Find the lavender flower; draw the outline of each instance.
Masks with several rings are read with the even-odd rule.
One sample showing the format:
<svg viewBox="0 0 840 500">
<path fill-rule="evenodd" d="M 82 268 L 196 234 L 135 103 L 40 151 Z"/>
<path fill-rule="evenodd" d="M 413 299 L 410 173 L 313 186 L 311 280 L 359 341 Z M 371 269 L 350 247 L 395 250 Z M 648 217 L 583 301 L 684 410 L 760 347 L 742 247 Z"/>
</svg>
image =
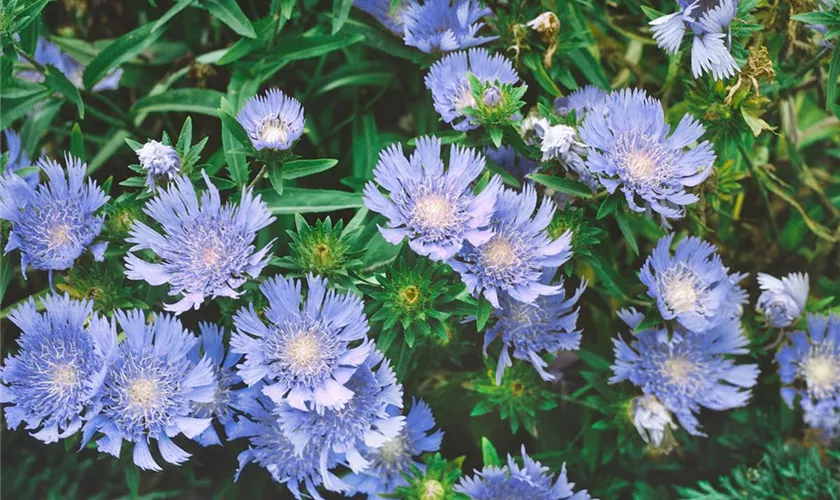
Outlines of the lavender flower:
<svg viewBox="0 0 840 500">
<path fill-rule="evenodd" d="M 250 98 L 238 114 L 237 119 L 247 133 L 255 149 L 259 151 L 266 149 L 278 151 L 287 150 L 302 135 L 305 125 L 304 110 L 299 101 L 286 95 L 278 89 L 274 88 L 268 90 L 264 96 L 257 96 Z"/>
<path fill-rule="evenodd" d="M 178 177 L 165 189 L 160 191 L 144 208 L 145 213 L 161 224 L 164 235 L 139 221 L 134 222 L 127 241 L 134 244 L 129 251 L 151 249 L 163 262 L 150 263 L 129 252 L 126 257 L 126 274 L 129 279 L 146 281 L 153 286 L 170 284 L 170 295 L 184 294 L 183 299 L 174 304 L 166 304 L 165 309 L 179 314 L 192 308 L 198 309 L 207 297 L 214 298 L 220 296 L 236 298 L 241 294 L 236 289 L 246 281 L 246 275 L 256 278 L 267 263 L 271 243 L 256 252 L 253 243 L 257 232 L 275 221 L 266 205 L 250 191 L 244 192 L 238 205 L 228 203 L 222 206 L 218 189 L 213 185 L 206 173 L 201 171 L 209 190 L 202 194 L 200 204 L 193 185 L 187 177 Z"/>
<path fill-rule="evenodd" d="M 481 83 L 514 84 L 519 83 L 519 77 L 509 60 L 500 55 L 493 56 L 486 49 L 472 49 L 468 51 L 460 51 L 445 57 L 433 65 L 425 78 L 426 87 L 431 91 L 435 109 L 445 122 L 451 124 L 456 130 L 465 131 L 478 128 L 479 124 L 463 112 L 464 108 L 477 106 L 467 74 L 472 73 Z"/>
<path fill-rule="evenodd" d="M 601 111 L 605 109 L 608 97 L 607 93 L 593 85 L 588 85 L 564 97 L 559 97 L 555 99 L 554 104 L 555 110 L 559 115 L 564 116 L 575 110 L 577 120 L 580 121 L 588 114 L 597 110 Z"/>
<path fill-rule="evenodd" d="M 403 21 L 403 14 L 406 8 L 406 4 L 401 2 L 395 11 L 392 12 L 390 6 L 391 0 L 354 0 L 353 5 L 363 11 L 373 16 L 388 29 L 395 34 L 402 37 L 404 32 Z"/>
<path fill-rule="evenodd" d="M 453 257 L 466 242 L 473 245 L 483 244 L 491 238 L 493 233 L 488 227 L 497 195 L 501 187 L 501 179 L 495 176 L 479 195 L 474 195 L 471 184 L 484 170 L 485 158 L 474 150 L 453 145 L 450 150 L 449 168 L 444 172 L 440 140 L 435 137 L 422 137 L 417 140 L 417 149 L 407 161 L 400 144 L 394 145 L 381 152 L 374 174 L 374 181 L 389 191 L 390 199 L 381 194 L 373 182 L 368 183 L 364 190 L 364 202 L 367 208 L 388 218 L 388 227 L 379 227 L 380 232 L 389 243 L 398 244 L 407 237 L 412 251 L 436 261 L 445 261 Z"/>
<path fill-rule="evenodd" d="M 172 146 L 166 145 L 154 140 L 149 140 L 143 147 L 136 151 L 139 160 L 143 169 L 147 170 L 147 177 L 146 184 L 150 190 L 154 190 L 157 177 L 169 180 L 174 179 L 179 172 L 181 167 L 181 160 L 176 150 Z"/>
<path fill-rule="evenodd" d="M 765 315 L 768 324 L 773 327 L 782 328 L 789 326 L 795 322 L 804 312 L 809 290 L 808 274 L 792 273 L 781 279 L 781 280 L 763 273 L 758 273 L 757 279 L 762 292 L 758 299 L 756 309 Z"/>
<path fill-rule="evenodd" d="M 495 148 L 488 146 L 482 151 L 487 158 L 504 169 L 520 182 L 524 182 L 527 175 L 540 171 L 541 165 L 518 153 L 512 146 L 506 145 L 502 145 L 500 148 Z"/>
<path fill-rule="evenodd" d="M 85 66 L 74 58 L 61 52 L 58 46 L 42 37 L 39 37 L 33 59 L 43 66 L 53 66 L 63 74 L 79 89 L 84 89 L 83 77 Z M 123 71 L 119 68 L 112 71 L 92 87 L 91 92 L 100 92 L 104 90 L 117 90 Z M 16 75 L 20 78 L 37 83 L 42 83 L 45 77 L 42 73 L 32 70 L 23 70 Z"/>
<path fill-rule="evenodd" d="M 710 142 L 705 141 L 690 149 L 685 149 L 701 137 L 706 130 L 691 115 L 685 115 L 673 133 L 669 137 L 670 127 L 665 121 L 663 109 L 659 101 L 648 96 L 643 90 L 625 90 L 610 94 L 603 112 L 588 114 L 580 129 L 580 137 L 590 148 L 586 163 L 588 169 L 611 194 L 620 186 L 631 209 L 640 212 L 651 209 L 666 218 L 678 218 L 683 216 L 682 206 L 696 202 L 699 198 L 684 189 L 701 184 L 709 175 L 716 159 Z"/>
<path fill-rule="evenodd" d="M 31 161 L 25 151 L 23 151 L 19 134 L 11 129 L 4 129 L 3 133 L 6 139 L 8 156 L 7 162 L 4 168 L 4 172 L 16 172 L 21 169 L 31 166 Z M 36 187 L 39 181 L 39 176 L 37 172 L 24 175 L 23 177 L 30 186 Z"/>
<path fill-rule="evenodd" d="M 416 47 L 425 53 L 440 52 L 447 52 L 479 45 L 495 40 L 499 36 L 481 37 L 475 35 L 485 24 L 480 19 L 493 13 L 490 9 L 481 7 L 477 0 L 425 0 L 422 4 L 417 0 L 407 0 L 402 16 L 404 27 L 404 40 L 406 45 Z"/>
</svg>

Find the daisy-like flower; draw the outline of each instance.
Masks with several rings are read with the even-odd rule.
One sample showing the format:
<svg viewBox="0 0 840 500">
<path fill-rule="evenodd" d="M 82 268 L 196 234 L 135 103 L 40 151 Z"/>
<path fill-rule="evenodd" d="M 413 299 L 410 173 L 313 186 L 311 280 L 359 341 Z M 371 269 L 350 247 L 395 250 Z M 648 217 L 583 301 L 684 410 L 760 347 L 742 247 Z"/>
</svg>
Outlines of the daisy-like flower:
<svg viewBox="0 0 840 500">
<path fill-rule="evenodd" d="M 241 359 L 241 355 L 231 352 L 226 353 L 223 342 L 224 330 L 216 325 L 211 323 L 199 322 L 200 340 L 189 353 L 190 360 L 197 364 L 205 357 L 209 360 L 214 372 L 217 385 L 211 402 L 193 402 L 193 416 L 199 418 L 213 418 L 221 424 L 227 434 L 233 422 L 233 405 L 238 392 L 232 388 L 242 381 L 234 369 L 235 364 Z M 204 432 L 194 439 L 203 446 L 222 445 L 218 430 L 211 424 Z"/>
<path fill-rule="evenodd" d="M 702 407 L 719 411 L 745 406 L 751 395 L 750 389 L 755 385 L 759 370 L 756 364 L 738 365 L 727 355 L 747 354 L 748 339 L 744 336 L 738 318 L 732 318 L 707 331 L 696 333 L 678 327 L 671 335 L 665 330 L 648 330 L 633 334 L 635 338 L 629 343 L 622 338 L 613 339 L 616 360 L 612 367 L 614 374 L 609 383 L 616 383 L 627 380 L 641 388 L 646 396 L 655 396 L 662 405 L 676 416 L 680 425 L 693 435 L 705 436 L 699 429 L 699 423 L 695 415 Z M 639 325 L 644 315 L 634 309 L 619 311 L 619 317 L 633 329 Z"/>
<path fill-rule="evenodd" d="M 504 169 L 520 182 L 524 182 L 526 176 L 540 170 L 541 165 L 518 153 L 512 146 L 506 145 L 502 145 L 500 148 L 495 148 L 488 146 L 483 151 L 487 158 Z"/>
<path fill-rule="evenodd" d="M 696 237 L 689 237 L 680 241 L 672 257 L 670 249 L 674 237 L 673 233 L 661 238 L 651 255 L 647 258 L 640 272 L 640 279 L 648 288 L 648 295 L 657 301 L 658 309 L 665 320 L 675 319 L 681 325 L 691 331 L 702 332 L 722 323 L 741 316 L 742 306 L 748 299 L 746 292 L 737 285 L 746 275 L 737 273 L 729 275 L 714 246 Z"/>
<path fill-rule="evenodd" d="M 484 343 L 484 353 L 486 357 L 489 344 L 499 336 L 503 344 L 496 371 L 496 383 L 500 385 L 506 368 L 512 366 L 511 349 L 515 358 L 530 362 L 543 380 L 550 381 L 556 378 L 545 370 L 549 364 L 539 356 L 543 353 L 553 354 L 559 351 L 570 351 L 579 349 L 581 337 L 581 331 L 576 329 L 578 309 L 573 310 L 587 283 L 582 283 L 573 296 L 567 298 L 560 281 L 558 294 L 538 297 L 532 304 L 519 302 L 506 295 L 500 297 L 500 307 L 490 315 L 497 320 L 494 326 L 486 331 Z"/>
<path fill-rule="evenodd" d="M 37 166 L 47 175 L 48 181 L 33 187 L 17 174 L 6 172 L 0 180 L 0 219 L 11 221 L 12 229 L 4 253 L 18 248 L 21 253 L 21 266 L 24 277 L 27 266 L 40 270 L 49 270 L 51 280 L 53 271 L 69 269 L 83 252 L 89 249 L 97 260 L 103 260 L 107 243 L 92 244 L 102 229 L 104 217 L 94 214 L 110 199 L 92 179 L 85 183 L 86 165 L 76 158 L 65 155 L 66 170 L 52 159 L 40 159 Z"/>
<path fill-rule="evenodd" d="M 147 178 L 146 183 L 149 189 L 154 190 L 156 179 L 161 178 L 168 180 L 174 179 L 179 172 L 181 167 L 181 160 L 177 152 L 173 147 L 154 140 L 149 140 L 143 147 L 136 151 L 139 160 L 143 169 L 147 170 Z"/>
<path fill-rule="evenodd" d="M 620 187 L 631 209 L 640 212 L 651 209 L 666 218 L 678 218 L 683 216 L 682 206 L 696 202 L 699 197 L 684 190 L 700 184 L 709 176 L 716 158 L 710 143 L 705 141 L 690 149 L 686 149 L 706 132 L 703 126 L 689 115 L 685 115 L 671 135 L 670 126 L 666 123 L 661 103 L 641 90 L 627 89 L 611 93 L 602 112 L 588 114 L 580 129 L 580 137 L 589 147 L 586 165 L 588 169 L 611 194 Z"/>
<path fill-rule="evenodd" d="M 182 433 L 191 440 L 202 434 L 211 423 L 211 418 L 196 418 L 194 403 L 212 403 L 218 387 L 210 360 L 206 357 L 196 364 L 187 355 L 199 340 L 173 316 L 155 314 L 148 326 L 141 311 L 133 310 L 128 312 L 118 311 L 114 314 L 125 335 L 117 354 L 105 377 L 103 393 L 96 409 L 96 415 L 84 425 L 82 449 L 97 432 L 104 435 L 96 441 L 99 451 L 118 457 L 123 440 L 134 443 L 133 462 L 142 469 L 160 471 L 160 467 L 151 455 L 150 442 L 157 441 L 161 456 L 167 462 L 180 465 L 191 456 L 170 439 Z"/>
<path fill-rule="evenodd" d="M 832 314 L 831 316 L 808 315 L 808 332 L 798 331 L 788 334 L 789 343 L 784 344 L 776 356 L 776 360 L 779 365 L 780 380 L 784 386 L 781 390 L 781 396 L 788 406 L 793 407 L 795 396 L 801 396 L 801 405 L 805 411 L 806 423 L 833 435 L 840 429 L 836 424 L 840 418 L 840 316 Z"/>
<path fill-rule="evenodd" d="M 439 451 L 443 434 L 440 430 L 428 434 L 435 426 L 435 419 L 428 405 L 422 400 L 412 400 L 411 408 L 405 419 L 405 425 L 400 433 L 377 448 L 365 450 L 362 454 L 370 463 L 370 467 L 359 473 L 352 473 L 342 478 L 349 486 L 348 495 L 359 493 L 368 495 L 368 500 L 385 500 L 381 495 L 393 493 L 396 488 L 409 484 L 402 475 L 409 473 L 411 464 L 423 471 L 425 466 L 416 460 L 422 453 Z M 399 414 L 397 408 L 392 406 L 388 408 L 393 415 Z"/>
<path fill-rule="evenodd" d="M 559 115 L 564 116 L 575 110 L 577 120 L 581 121 L 587 113 L 604 109 L 608 98 L 607 93 L 593 85 L 588 85 L 564 97 L 559 97 L 555 99 L 554 104 L 555 110 Z"/>
<path fill-rule="evenodd" d="M 353 391 L 345 386 L 357 367 L 363 363 L 374 346 L 366 337 L 369 328 L 362 300 L 353 294 L 341 294 L 327 289 L 328 282 L 322 278 L 308 275 L 308 293 L 305 301 L 301 301 L 301 282 L 278 276 L 267 280 L 259 287 L 269 304 L 265 312 L 268 326 L 262 321 L 251 304 L 249 308 L 242 308 L 234 317 L 235 332 L 231 340 L 231 352 L 244 355 L 244 361 L 237 366 L 238 373 L 249 387 L 261 381 L 268 383 L 261 391 L 278 404 L 286 402 L 295 409 L 306 411 L 314 409 L 321 413 L 327 408 L 341 409 L 353 396 Z"/>
<path fill-rule="evenodd" d="M 716 81 L 736 75 L 740 68 L 730 53 L 731 39 L 730 24 L 737 14 L 738 0 L 676 0 L 681 11 L 660 17 L 650 22 L 653 36 L 660 48 L 670 55 L 676 54 L 679 50 L 686 28 L 693 32 L 692 52 L 692 71 L 696 79 L 710 71 Z"/>
<path fill-rule="evenodd" d="M 165 304 L 164 309 L 179 314 L 192 308 L 198 309 L 205 299 L 221 296 L 236 298 L 241 294 L 236 289 L 246 281 L 246 275 L 256 278 L 268 262 L 271 243 L 257 251 L 253 243 L 258 231 L 272 223 L 275 219 L 260 198 L 249 191 L 244 192 L 238 205 L 230 203 L 221 204 L 219 191 L 202 170 L 208 190 L 203 193 L 200 201 L 190 180 L 184 176 L 178 177 L 165 189 L 161 190 L 144 208 L 144 213 L 162 225 L 164 235 L 140 221 L 134 221 L 127 241 L 134 244 L 129 251 L 149 249 L 162 261 L 158 263 L 150 263 L 131 253 L 126 254 L 126 274 L 129 279 L 144 280 L 154 286 L 170 284 L 170 295 L 184 294 L 183 299 L 173 304 Z"/>
<path fill-rule="evenodd" d="M 386 241 L 396 245 L 407 237 L 412 251 L 436 261 L 445 261 L 453 257 L 466 242 L 473 245 L 481 245 L 493 236 L 488 227 L 502 180 L 495 175 L 480 194 L 474 195 L 471 184 L 484 172 L 485 158 L 473 149 L 451 145 L 449 167 L 444 172 L 444 164 L 441 158 L 441 143 L 437 137 L 422 137 L 417 140 L 417 149 L 407 160 L 400 144 L 393 145 L 380 153 L 379 161 L 374 171 L 374 182 L 369 182 L 364 189 L 364 202 L 366 207 L 388 218 L 388 227 L 378 227 Z M 379 191 L 376 183 L 390 192 L 388 199 Z"/>
<path fill-rule="evenodd" d="M 535 500 L 587 500 L 591 498 L 587 491 L 583 490 L 576 493 L 572 490 L 575 484 L 568 481 L 565 462 L 558 477 L 549 473 L 549 469 L 528 456 L 523 445 L 521 452 L 523 463 L 521 469 L 511 455 L 507 456 L 507 465 L 502 467 L 486 466 L 480 471 L 475 471 L 474 477 L 464 477 L 455 487 L 455 491 L 468 495 L 471 500 L 496 500 L 504 498 L 511 498 Z"/>
<path fill-rule="evenodd" d="M 468 290 L 475 296 L 482 294 L 496 308 L 501 308 L 499 298 L 503 294 L 508 294 L 516 301 L 532 304 L 539 296 L 557 294 L 562 290 L 562 286 L 542 284 L 541 280 L 544 268 L 560 266 L 570 258 L 572 252 L 571 243 L 572 233 L 568 231 L 553 241 L 546 231 L 556 211 L 555 203 L 545 196 L 538 210 L 534 214 L 537 204 L 537 194 L 533 185 L 528 183 L 521 193 L 506 188 L 499 194 L 490 227 L 494 234 L 486 243 L 475 245 L 468 241 L 450 265 L 459 273 Z"/>
<path fill-rule="evenodd" d="M 26 153 L 22 148 L 21 139 L 18 133 L 10 129 L 4 129 L 3 133 L 6 140 L 6 147 L 8 155 L 7 162 L 3 170 L 7 172 L 16 172 L 22 168 L 31 167 L 31 161 Z M 39 180 L 39 176 L 37 172 L 33 172 L 22 177 L 33 187 L 37 186 Z"/>
<path fill-rule="evenodd" d="M 633 423 L 645 443 L 648 443 L 655 447 L 659 447 L 663 442 L 667 428 L 675 430 L 679 427 L 674 422 L 670 411 L 653 395 L 646 395 L 635 398 L 631 401 L 629 409 Z"/>
<path fill-rule="evenodd" d="M 17 342 L 20 348 L 17 354 L 8 356 L 0 372 L 0 399 L 4 404 L 4 412 L 8 429 L 15 429 L 24 421 L 28 430 L 36 431 L 31 436 L 50 444 L 73 434 L 81 428 L 85 410 L 91 406 L 100 393 L 103 376 L 116 345 L 116 337 L 113 324 L 93 313 L 92 302 L 71 300 L 69 296 L 47 295 L 42 299 L 46 312 L 38 313 L 32 298 L 9 314 L 9 319 L 22 330 Z"/>
<path fill-rule="evenodd" d="M 757 311 L 764 314 L 767 322 L 771 327 L 783 328 L 791 325 L 801 316 L 805 309 L 809 291 L 809 278 L 807 274 L 799 273 L 792 273 L 780 279 L 763 273 L 758 273 L 757 279 L 762 292 L 758 299 L 756 307 Z"/>
<path fill-rule="evenodd" d="M 317 489 L 323 482 L 319 466 L 322 459 L 323 443 L 318 440 L 313 440 L 298 450 L 283 430 L 277 417 L 277 405 L 256 390 L 247 390 L 251 396 L 237 399 L 236 408 L 245 414 L 236 418 L 235 422 L 230 426 L 229 439 L 248 438 L 249 448 L 238 455 L 239 466 L 234 477 L 237 481 L 243 468 L 249 463 L 255 463 L 267 470 L 271 475 L 273 480 L 286 486 L 296 499 L 311 498 L 323 500 Z M 328 471 L 341 463 L 337 454 L 326 452 L 324 456 L 325 471 L 329 478 L 330 491 L 340 491 L 341 480 Z"/>
<path fill-rule="evenodd" d="M 597 187 L 597 183 L 591 173 L 587 171 L 583 157 L 586 153 L 586 145 L 579 140 L 577 130 L 570 126 L 561 124 L 550 126 L 548 121 L 543 118 L 534 123 L 536 136 L 540 138 L 540 149 L 543 153 L 542 162 L 557 160 L 567 169 L 575 172 L 589 184 Z"/>
<path fill-rule="evenodd" d="M 381 23 L 393 33 L 402 37 L 404 32 L 403 19 L 402 19 L 406 4 L 401 2 L 395 11 L 391 11 L 391 0 L 355 0 L 353 4 L 354 6 L 376 18 Z"/>
<path fill-rule="evenodd" d="M 485 25 L 479 20 L 493 14 L 489 8 L 481 7 L 478 0 L 424 0 L 421 4 L 420 0 L 408 0 L 402 15 L 404 27 L 404 41 L 406 45 L 416 47 L 425 53 L 446 52 L 477 46 L 495 40 L 499 36 L 477 36 L 478 31 Z"/>
<path fill-rule="evenodd" d="M 486 49 L 472 49 L 448 55 L 433 65 L 425 78 L 426 87 L 431 91 L 435 109 L 445 122 L 451 124 L 454 129 L 461 131 L 468 131 L 479 127 L 479 123 L 464 114 L 464 108 L 477 106 L 467 74 L 472 73 L 481 83 L 514 84 L 519 83 L 519 77 L 509 60 L 501 55 L 491 55 Z M 485 99 L 485 105 L 491 106 Z M 489 99 L 493 96 L 483 96 Z"/>
<path fill-rule="evenodd" d="M 247 133 L 255 149 L 259 151 L 265 149 L 277 151 L 287 150 L 302 135 L 305 124 L 304 110 L 301 104 L 297 99 L 287 96 L 279 89 L 273 88 L 268 90 L 264 96 L 255 96 L 248 100 L 236 117 Z"/>
<path fill-rule="evenodd" d="M 402 408 L 403 390 L 388 362 L 379 351 L 373 350 L 345 385 L 353 394 L 353 399 L 341 409 L 327 409 L 320 415 L 311 411 L 303 411 L 284 404 L 279 407 L 279 419 L 283 431 L 294 445 L 296 452 L 300 453 L 309 446 L 323 446 L 318 462 L 324 483 L 328 489 L 346 489 L 348 485 L 339 483 L 328 471 L 331 455 L 337 453 L 355 474 L 371 466 L 371 461 L 362 455 L 363 450 L 380 449 L 391 440 L 399 436 L 404 426 L 404 417 L 393 411 Z"/>
<path fill-rule="evenodd" d="M 84 89 L 83 77 L 85 66 L 74 58 L 61 52 L 58 46 L 42 37 L 38 39 L 33 59 L 44 66 L 53 66 L 63 74 L 79 89 Z M 105 90 L 117 90 L 123 71 L 119 68 L 112 71 L 92 87 L 91 92 L 99 92 Z M 20 78 L 37 83 L 42 83 L 45 77 L 42 73 L 32 70 L 23 70 L 16 75 Z M 26 62 L 24 58 L 20 57 L 21 62 Z"/>
</svg>

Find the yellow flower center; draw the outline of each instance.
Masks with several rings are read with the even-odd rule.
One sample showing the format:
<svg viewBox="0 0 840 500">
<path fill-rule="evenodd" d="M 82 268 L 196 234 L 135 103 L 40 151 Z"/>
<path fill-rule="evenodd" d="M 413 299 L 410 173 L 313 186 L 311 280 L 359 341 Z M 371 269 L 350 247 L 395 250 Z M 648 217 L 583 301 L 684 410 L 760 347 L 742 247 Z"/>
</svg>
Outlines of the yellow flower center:
<svg viewBox="0 0 840 500">
<path fill-rule="evenodd" d="M 298 373 L 303 372 L 310 372 L 316 367 L 316 363 L 319 358 L 320 348 L 320 344 L 316 335 L 311 332 L 306 332 L 297 335 L 289 339 L 286 344 L 285 351 L 285 356 L 291 368 Z"/>
<path fill-rule="evenodd" d="M 140 378 L 131 383 L 128 392 L 129 401 L 132 406 L 141 407 L 148 407 L 153 405 L 158 394 L 158 390 L 156 381 L 143 377 L 145 378 Z"/>
<path fill-rule="evenodd" d="M 507 269 L 515 265 L 518 259 L 515 249 L 508 241 L 500 237 L 496 237 L 483 246 L 483 256 L 487 265 L 500 269 Z"/>
<path fill-rule="evenodd" d="M 403 303 L 408 306 L 412 306 L 417 303 L 420 296 L 420 292 L 418 288 L 414 285 L 410 285 L 400 290 L 400 297 Z"/>
<path fill-rule="evenodd" d="M 450 201 L 444 197 L 439 195 L 427 195 L 418 200 L 414 209 L 414 217 L 422 226 L 432 229 L 442 229 L 446 227 L 454 220 L 455 209 Z"/>
</svg>

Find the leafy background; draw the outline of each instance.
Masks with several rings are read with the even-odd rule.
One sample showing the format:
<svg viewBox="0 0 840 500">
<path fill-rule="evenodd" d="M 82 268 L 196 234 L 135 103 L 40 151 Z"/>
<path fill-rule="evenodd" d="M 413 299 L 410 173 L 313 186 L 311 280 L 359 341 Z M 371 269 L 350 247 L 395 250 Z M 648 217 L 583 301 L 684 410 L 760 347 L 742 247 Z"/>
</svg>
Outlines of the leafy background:
<svg viewBox="0 0 840 500">
<path fill-rule="evenodd" d="M 400 251 L 381 240 L 371 214 L 360 213 L 362 184 L 371 177 L 380 148 L 429 133 L 474 146 L 490 143 L 486 133 L 456 134 L 438 120 L 422 78 L 435 58 L 406 46 L 345 0 L 182 0 L 178 1 L 6 0 L 0 17 L 3 40 L 0 125 L 19 129 L 30 157 L 69 150 L 87 159 L 89 172 L 117 198 L 106 232 L 113 241 L 126 231 L 120 224 L 136 212 L 137 181 L 129 168 L 137 159 L 125 139 L 141 142 L 167 134 L 184 149 L 207 139 L 194 166 L 207 169 L 228 194 L 255 179 L 259 166 L 250 164 L 225 113 L 235 113 L 249 96 L 274 85 L 304 104 L 308 130 L 293 151 L 302 159 L 325 161 L 298 164 L 300 177 L 285 179 L 282 195 L 275 190 L 278 172 L 256 182 L 279 220 L 259 236 L 262 243 L 277 236 L 275 272 L 287 272 L 292 241 L 287 232 L 319 219 L 356 221 L 359 226 L 345 241 L 354 255 L 350 271 L 336 278 L 342 286 L 354 287 L 358 276 L 383 276 Z M 840 311 L 840 125 L 835 94 L 839 56 L 815 44 L 811 32 L 790 16 L 816 10 L 813 0 L 742 0 L 734 28 L 734 54 L 744 68 L 742 76 L 721 84 L 689 77 L 688 56 L 669 58 L 656 47 L 646 26 L 649 17 L 676 9 L 670 0 L 556 1 L 488 1 L 497 16 L 486 29 L 501 35 L 489 48 L 512 57 L 528 88 L 524 101 L 549 106 L 553 99 L 589 82 L 604 89 L 640 86 L 662 100 L 672 124 L 688 111 L 703 121 L 719 155 L 714 174 L 699 188 L 703 198 L 675 228 L 679 233 L 698 235 L 716 244 L 730 269 L 750 273 L 807 271 L 811 277 L 811 310 Z M 584 277 L 591 283 L 582 300 L 583 351 L 562 359 L 563 383 L 543 384 L 529 368 L 509 371 L 501 388 L 493 384 L 480 351 L 482 337 L 473 323 L 460 324 L 456 314 L 444 320 L 446 340 L 427 335 L 409 349 L 404 338 L 391 339 L 390 356 L 398 358 L 406 394 L 426 397 L 446 434 L 441 454 L 450 458 L 465 456 L 464 471 L 482 467 L 481 437 L 487 437 L 501 453 L 517 453 L 521 445 L 557 472 L 565 460 L 571 480 L 600 498 L 838 498 L 837 452 L 815 441 L 780 399 L 770 345 L 776 336 L 748 310 L 743 323 L 763 374 L 747 409 L 701 415 L 707 439 L 676 432 L 675 449 L 668 455 L 645 449 L 627 417 L 627 402 L 636 394 L 629 385 L 608 386 L 611 338 L 623 330 L 613 311 L 636 302 L 642 291 L 636 270 L 664 230 L 648 218 L 628 215 L 600 199 L 579 198 L 554 224 L 578 229 L 568 288 Z M 248 466 L 237 484 L 231 479 L 243 441 L 212 448 L 188 447 L 195 455 L 186 465 L 150 474 L 87 449 L 75 454 L 76 441 L 43 446 L 20 431 L 2 433 L 2 485 L 7 498 L 284 498 L 288 493 L 257 466 Z M 88 86 L 117 65 L 125 70 L 118 92 L 77 92 L 56 76 L 36 86 L 12 76 L 18 64 L 10 33 L 21 33 L 20 48 L 31 54 L 39 33 L 88 66 L 83 79 Z M 162 291 L 122 280 L 118 245 L 113 244 L 107 266 L 84 261 L 57 281 L 59 289 L 99 299 L 100 308 L 160 305 Z M 24 282 L 14 255 L 1 263 L 2 318 L 17 301 L 48 290 L 45 273 L 33 272 Z M 555 11 L 561 22 L 557 50 L 548 68 L 542 61 L 546 46 L 522 24 L 545 11 Z M 183 317 L 189 327 L 208 317 L 229 325 L 235 304 L 221 300 Z M 3 356 L 13 348 L 17 330 L 2 320 Z M 435 274 L 457 293 L 457 277 L 443 269 Z M 543 183 L 563 191 L 571 185 L 553 175 Z M 759 295 L 754 281 L 745 282 L 753 301 Z M 374 337 L 387 330 L 374 323 Z"/>
</svg>

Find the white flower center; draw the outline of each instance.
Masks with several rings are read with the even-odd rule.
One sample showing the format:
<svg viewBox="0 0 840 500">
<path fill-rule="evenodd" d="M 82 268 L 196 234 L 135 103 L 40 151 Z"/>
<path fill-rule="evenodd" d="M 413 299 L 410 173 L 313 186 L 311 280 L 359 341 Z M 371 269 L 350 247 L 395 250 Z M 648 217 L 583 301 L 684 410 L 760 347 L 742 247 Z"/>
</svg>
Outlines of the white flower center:
<svg viewBox="0 0 840 500">
<path fill-rule="evenodd" d="M 288 339 L 285 345 L 283 356 L 290 367 L 294 372 L 301 373 L 310 373 L 317 369 L 319 364 L 321 349 L 320 343 L 315 333 L 311 332 L 303 332 Z"/>
<path fill-rule="evenodd" d="M 670 276 L 666 276 L 663 281 L 664 297 L 668 305 L 674 313 L 679 314 L 692 311 L 696 309 L 698 297 L 697 282 L 695 275 L 689 271 L 680 271 Z"/>
<path fill-rule="evenodd" d="M 673 381 L 681 385 L 686 384 L 695 369 L 695 364 L 689 360 L 683 357 L 674 357 L 665 361 L 665 371 L 667 376 Z"/>
<path fill-rule="evenodd" d="M 515 248 L 506 240 L 500 237 L 495 237 L 482 247 L 484 260 L 487 265 L 502 270 L 507 269 L 514 266 L 518 260 Z"/>
<path fill-rule="evenodd" d="M 399 464 L 402 459 L 406 456 L 407 448 L 407 444 L 403 435 L 401 434 L 385 442 L 379 450 L 379 454 L 382 461 L 385 465 L 393 467 Z"/>
<path fill-rule="evenodd" d="M 154 405 L 158 395 L 157 381 L 143 377 L 132 382 L 128 390 L 128 394 L 129 404 L 134 407 L 147 408 Z"/>
<path fill-rule="evenodd" d="M 421 500 L 443 500 L 445 491 L 443 485 L 439 481 L 432 479 L 428 479 L 423 484 L 423 490 Z"/>
<path fill-rule="evenodd" d="M 283 123 L 276 118 L 269 118 L 261 125 L 259 135 L 262 140 L 274 144 L 282 144 L 286 142 L 289 130 L 285 123 Z"/>
<path fill-rule="evenodd" d="M 72 364 L 64 364 L 60 365 L 54 365 L 50 374 L 50 378 L 56 391 L 65 391 L 72 388 L 78 384 L 79 380 L 79 376 L 75 366 Z"/>
<path fill-rule="evenodd" d="M 450 225 L 453 220 L 455 212 L 454 206 L 446 197 L 439 195 L 428 195 L 419 199 L 416 204 L 412 215 L 423 227 L 431 229 L 442 229 Z"/>
<path fill-rule="evenodd" d="M 628 156 L 625 164 L 631 177 L 638 182 L 644 183 L 652 179 L 655 174 L 657 163 L 653 158 L 643 151 L 638 151 Z"/>
<path fill-rule="evenodd" d="M 50 248 L 60 247 L 71 242 L 72 238 L 70 229 L 67 224 L 59 223 L 53 226 L 48 230 L 47 235 Z"/>
<path fill-rule="evenodd" d="M 202 262 L 209 267 L 215 266 L 220 261 L 220 255 L 216 248 L 217 247 L 210 247 L 205 249 L 202 253 Z"/>
<path fill-rule="evenodd" d="M 811 353 L 802 363 L 801 370 L 807 384 L 809 392 L 818 399 L 829 397 L 840 388 L 840 367 L 838 367 L 838 360 L 833 356 L 823 353 Z"/>
<path fill-rule="evenodd" d="M 472 90 L 469 83 L 465 83 L 465 84 L 461 86 L 461 91 L 455 100 L 456 109 L 460 111 L 464 108 L 469 107 L 475 107 L 477 103 L 473 95 L 472 94 Z"/>
</svg>

